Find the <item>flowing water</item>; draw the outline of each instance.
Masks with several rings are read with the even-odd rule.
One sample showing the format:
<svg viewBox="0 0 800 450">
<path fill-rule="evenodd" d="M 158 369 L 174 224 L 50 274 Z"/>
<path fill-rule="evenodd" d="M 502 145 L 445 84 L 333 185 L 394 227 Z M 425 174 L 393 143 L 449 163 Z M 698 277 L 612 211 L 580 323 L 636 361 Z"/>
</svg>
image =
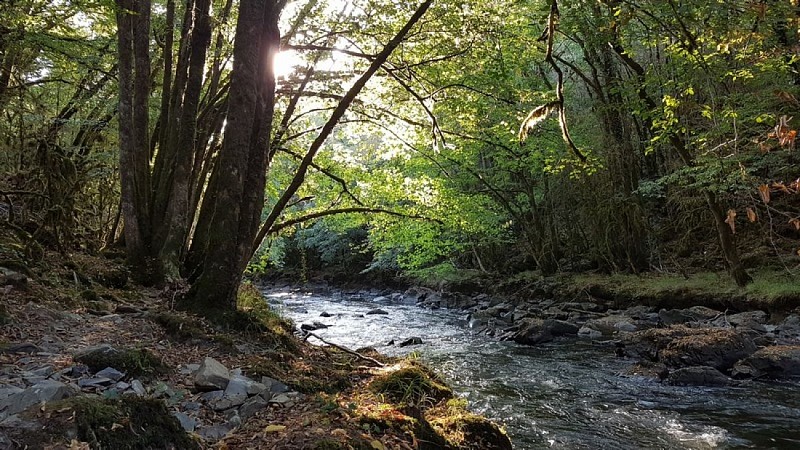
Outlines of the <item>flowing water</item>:
<svg viewBox="0 0 800 450">
<path fill-rule="evenodd" d="M 613 357 L 613 348 L 601 344 L 572 339 L 531 347 L 493 340 L 468 329 L 463 312 L 425 309 L 384 300 L 375 302 L 376 293 L 346 293 L 312 294 L 286 288 L 265 291 L 270 302 L 298 325 L 317 321 L 330 326 L 314 332 L 327 340 L 350 348 L 373 347 L 385 354 L 398 355 L 416 352 L 423 361 L 443 375 L 459 394 L 467 398 L 472 409 L 503 424 L 517 449 L 557 448 L 562 449 L 700 449 L 721 448 L 800 449 L 800 383 L 769 383 L 753 382 L 735 387 L 716 388 L 667 386 L 648 379 L 620 375 L 633 361 Z M 389 341 L 398 342 L 413 336 L 422 338 L 424 344 L 406 347 L 388 346 Z M 364 315 L 373 308 L 383 309 L 387 315 Z M 330 313 L 332 317 L 319 317 L 322 312 Z"/>
</svg>

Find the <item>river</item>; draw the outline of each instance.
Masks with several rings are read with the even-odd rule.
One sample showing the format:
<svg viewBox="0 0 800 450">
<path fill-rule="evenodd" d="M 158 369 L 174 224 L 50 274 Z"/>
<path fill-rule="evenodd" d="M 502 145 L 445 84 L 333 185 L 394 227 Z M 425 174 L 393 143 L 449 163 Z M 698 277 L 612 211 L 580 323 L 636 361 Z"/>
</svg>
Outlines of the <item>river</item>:
<svg viewBox="0 0 800 450">
<path fill-rule="evenodd" d="M 354 349 L 370 346 L 387 355 L 403 355 L 413 352 L 442 375 L 460 395 L 468 399 L 471 409 L 503 424 L 517 449 L 726 449 L 731 448 L 800 449 L 800 382 L 778 383 L 750 382 L 740 386 L 719 388 L 667 386 L 646 378 L 621 375 L 634 361 L 615 357 L 611 347 L 585 340 L 567 339 L 532 347 L 503 342 L 475 333 L 467 327 L 465 312 L 423 309 L 412 305 L 394 303 L 375 292 L 347 293 L 333 291 L 324 295 L 290 288 L 269 288 L 265 292 L 271 304 L 298 325 L 318 321 L 330 327 L 314 331 L 326 340 Z M 420 337 L 424 344 L 405 347 L 387 345 L 413 336 Z M 380 308 L 389 314 L 365 315 L 374 308 Z M 325 311 L 332 317 L 320 317 Z"/>
</svg>

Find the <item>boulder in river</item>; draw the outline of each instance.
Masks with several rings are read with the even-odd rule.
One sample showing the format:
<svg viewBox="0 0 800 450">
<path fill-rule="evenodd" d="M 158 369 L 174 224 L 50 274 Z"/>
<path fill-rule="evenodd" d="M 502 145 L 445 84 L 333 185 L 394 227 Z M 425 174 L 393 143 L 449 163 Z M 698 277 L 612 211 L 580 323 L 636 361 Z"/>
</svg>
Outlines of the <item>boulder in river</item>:
<svg viewBox="0 0 800 450">
<path fill-rule="evenodd" d="M 715 368 L 710 366 L 692 366 L 671 371 L 666 379 L 666 384 L 681 386 L 723 386 L 731 384 L 731 379 Z"/>
<path fill-rule="evenodd" d="M 735 364 L 732 373 L 735 378 L 746 378 L 750 377 L 757 378 L 761 377 L 781 379 L 800 377 L 800 345 L 782 345 L 778 346 L 767 347 L 759 350 Z"/>
<path fill-rule="evenodd" d="M 568 335 L 577 335 L 579 328 L 575 325 L 561 320 L 545 319 L 526 319 L 515 329 L 517 330 L 503 336 L 503 340 L 512 340 L 518 343 L 526 345 L 534 345 L 551 341 L 556 337 Z"/>
<path fill-rule="evenodd" d="M 757 350 L 756 346 L 747 334 L 731 329 L 703 328 L 692 328 L 679 325 L 671 327 L 645 330 L 627 335 L 622 342 L 625 346 L 626 354 L 646 359 L 652 361 L 660 361 L 671 367 L 678 368 L 682 367 L 708 365 L 722 371 L 728 370 L 739 360 L 748 356 Z"/>
<path fill-rule="evenodd" d="M 602 334 L 608 336 L 620 333 L 628 333 L 637 331 L 638 328 L 633 319 L 624 315 L 611 315 L 603 317 L 589 320 L 584 325 L 584 327 L 598 331 Z"/>
<path fill-rule="evenodd" d="M 386 311 L 382 309 L 376 308 L 377 309 L 373 309 L 365 313 L 367 315 L 386 315 L 390 314 Z"/>
<path fill-rule="evenodd" d="M 414 345 L 421 345 L 423 342 L 421 338 L 419 337 L 411 337 L 409 338 L 404 340 L 397 344 L 397 346 L 402 347 L 404 347 Z"/>
</svg>

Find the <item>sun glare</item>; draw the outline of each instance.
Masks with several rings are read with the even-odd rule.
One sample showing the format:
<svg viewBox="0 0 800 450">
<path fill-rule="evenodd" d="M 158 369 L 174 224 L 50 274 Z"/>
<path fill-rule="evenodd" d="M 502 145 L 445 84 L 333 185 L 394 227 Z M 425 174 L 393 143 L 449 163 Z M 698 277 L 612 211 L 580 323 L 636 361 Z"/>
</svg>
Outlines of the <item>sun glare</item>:
<svg viewBox="0 0 800 450">
<path fill-rule="evenodd" d="M 289 76 L 297 66 L 302 65 L 302 60 L 297 52 L 293 50 L 286 50 L 277 53 L 274 60 L 273 67 L 276 78 L 285 78 Z"/>
</svg>

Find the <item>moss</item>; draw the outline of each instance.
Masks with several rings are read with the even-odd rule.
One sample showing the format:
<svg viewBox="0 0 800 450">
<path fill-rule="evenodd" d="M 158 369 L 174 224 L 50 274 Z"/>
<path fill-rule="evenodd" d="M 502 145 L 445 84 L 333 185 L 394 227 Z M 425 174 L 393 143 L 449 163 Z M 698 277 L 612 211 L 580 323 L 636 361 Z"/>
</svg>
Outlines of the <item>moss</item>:
<svg viewBox="0 0 800 450">
<path fill-rule="evenodd" d="M 151 376 L 166 373 L 168 368 L 159 358 L 146 349 L 126 349 L 122 350 L 112 349 L 105 351 L 96 351 L 81 355 L 74 356 L 75 361 L 86 365 L 93 371 L 99 371 L 109 366 L 126 373 L 130 377 Z"/>
<path fill-rule="evenodd" d="M 147 316 L 154 322 L 163 327 L 167 334 L 171 337 L 182 340 L 206 337 L 206 335 L 199 320 L 187 315 L 181 315 L 174 313 L 164 311 Z"/>
<path fill-rule="evenodd" d="M 108 400 L 85 398 L 76 399 L 72 403 L 75 413 L 75 420 L 79 440 L 91 443 L 92 448 L 103 449 L 147 449 L 158 448 L 199 449 L 199 445 L 184 432 L 177 419 L 171 415 L 163 402 L 157 400 L 128 397 L 118 400 Z"/>
<path fill-rule="evenodd" d="M 452 398 L 453 394 L 452 390 L 444 384 L 438 377 L 423 366 L 409 361 L 406 366 L 377 377 L 371 382 L 369 387 L 373 392 L 384 395 L 391 401 L 406 405 L 422 405 L 427 403 L 435 404 L 442 400 Z"/>
<path fill-rule="evenodd" d="M 425 416 L 434 429 L 445 438 L 450 446 L 459 449 L 504 450 L 512 448 L 511 441 L 503 430 L 488 419 L 470 412 L 466 408 L 468 403 L 463 399 L 453 399 L 427 411 Z"/>
</svg>

